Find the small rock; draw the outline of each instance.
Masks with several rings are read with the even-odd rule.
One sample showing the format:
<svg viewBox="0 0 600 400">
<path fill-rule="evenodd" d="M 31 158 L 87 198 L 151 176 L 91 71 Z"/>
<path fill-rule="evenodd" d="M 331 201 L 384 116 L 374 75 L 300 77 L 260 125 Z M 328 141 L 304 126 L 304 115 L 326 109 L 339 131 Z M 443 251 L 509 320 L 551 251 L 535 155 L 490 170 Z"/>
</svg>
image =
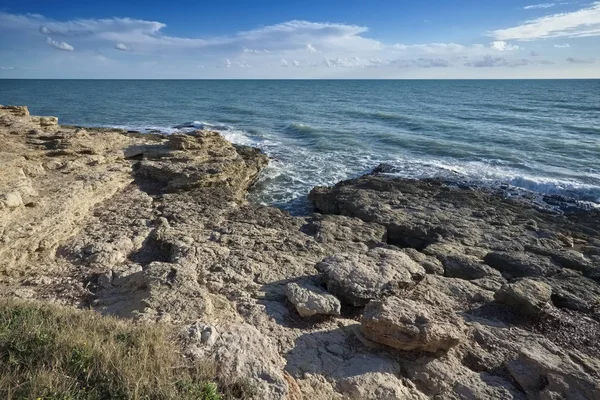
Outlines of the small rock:
<svg viewBox="0 0 600 400">
<path fill-rule="evenodd" d="M 210 325 L 206 325 L 200 322 L 196 322 L 188 328 L 188 335 L 190 339 L 195 341 L 199 344 L 207 346 L 213 346 L 218 338 L 218 332 L 215 326 Z"/>
<path fill-rule="evenodd" d="M 525 278 L 516 282 L 505 284 L 495 293 L 495 300 L 508 305 L 525 314 L 535 315 L 541 311 L 551 299 L 552 289 L 547 283 Z"/>
<path fill-rule="evenodd" d="M 295 283 L 286 284 L 285 293 L 289 301 L 294 304 L 299 314 L 303 317 L 309 317 L 317 314 L 328 315 L 340 315 L 341 304 L 339 300 L 334 296 L 312 285 L 301 286 Z"/>
<path fill-rule="evenodd" d="M 23 205 L 23 201 L 20 194 L 19 193 L 15 191 L 16 192 L 11 192 L 4 195 L 0 197 L 0 201 L 3 202 L 6 207 L 11 208 L 15 208 L 20 206 Z"/>
<path fill-rule="evenodd" d="M 421 350 L 429 352 L 436 352 L 440 350 L 447 350 L 457 345 L 466 338 L 464 331 L 464 325 L 462 321 L 455 313 L 448 309 L 443 310 L 432 305 L 423 303 L 408 299 L 403 299 L 396 297 L 390 297 L 382 301 L 371 301 L 367 306 L 361 321 L 362 333 L 369 339 L 400 350 Z"/>
</svg>

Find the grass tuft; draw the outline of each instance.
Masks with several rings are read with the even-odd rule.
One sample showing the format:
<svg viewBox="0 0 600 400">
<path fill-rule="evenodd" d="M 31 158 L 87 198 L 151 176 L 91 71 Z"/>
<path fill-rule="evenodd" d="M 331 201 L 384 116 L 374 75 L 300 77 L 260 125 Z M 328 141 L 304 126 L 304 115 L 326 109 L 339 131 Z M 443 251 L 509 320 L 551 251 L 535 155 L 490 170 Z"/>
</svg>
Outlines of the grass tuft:
<svg viewBox="0 0 600 400">
<path fill-rule="evenodd" d="M 83 311 L 36 303 L 13 300 L 0 300 L 0 398 L 11 399 L 75 400 L 126 399 L 183 399 L 222 400 L 222 391 L 230 393 L 231 389 L 225 386 L 221 391 L 215 382 L 216 370 L 212 364 L 192 363 L 181 355 L 177 339 L 168 327 L 158 324 L 142 324 L 110 317 L 101 316 L 92 311 Z"/>
</svg>

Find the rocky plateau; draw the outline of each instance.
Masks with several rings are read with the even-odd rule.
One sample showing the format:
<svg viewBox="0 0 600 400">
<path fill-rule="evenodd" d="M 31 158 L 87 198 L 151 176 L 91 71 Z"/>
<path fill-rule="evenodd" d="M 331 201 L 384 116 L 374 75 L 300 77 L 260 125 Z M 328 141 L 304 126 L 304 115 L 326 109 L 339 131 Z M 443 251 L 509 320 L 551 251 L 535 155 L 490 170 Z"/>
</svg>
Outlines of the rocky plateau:
<svg viewBox="0 0 600 400">
<path fill-rule="evenodd" d="M 413 180 L 390 177 L 381 166 L 371 174 L 312 190 L 313 215 L 293 216 L 276 208 L 247 203 L 246 194 L 270 160 L 257 149 L 229 143 L 216 132 L 204 131 L 168 135 L 130 133 L 115 129 L 60 126 L 56 117 L 34 117 L 22 106 L 0 106 L 0 296 L 58 303 L 149 323 L 164 322 L 181 330 L 183 353 L 192 358 L 215 360 L 223 376 L 250 381 L 261 399 L 600 399 L 600 210 L 571 209 L 562 211 L 544 208 L 523 198 L 506 198 L 501 192 L 434 180 Z"/>
</svg>

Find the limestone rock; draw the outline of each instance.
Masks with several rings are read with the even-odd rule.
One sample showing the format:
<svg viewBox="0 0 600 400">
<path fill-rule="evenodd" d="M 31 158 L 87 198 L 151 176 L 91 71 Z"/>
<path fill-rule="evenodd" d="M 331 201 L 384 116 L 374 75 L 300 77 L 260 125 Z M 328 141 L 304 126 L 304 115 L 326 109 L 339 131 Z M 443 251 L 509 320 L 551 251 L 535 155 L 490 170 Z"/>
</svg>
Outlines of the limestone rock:
<svg viewBox="0 0 600 400">
<path fill-rule="evenodd" d="M 532 344 L 522 348 L 517 360 L 508 362 L 506 366 L 513 377 L 527 394 L 529 399 L 565 399 L 569 400 L 592 399 L 600 399 L 600 360 L 589 357 L 575 351 L 565 352 L 554 346 L 548 345 Z"/>
<path fill-rule="evenodd" d="M 513 252 L 491 252 L 485 256 L 484 260 L 487 264 L 501 272 L 514 278 L 532 276 L 545 276 L 558 269 L 546 258 L 542 256 L 538 256 L 525 253 Z"/>
<path fill-rule="evenodd" d="M 518 311 L 525 314 L 534 315 L 540 312 L 551 300 L 552 288 L 546 283 L 527 278 L 521 280 L 503 285 L 495 294 L 496 301 L 506 304 Z"/>
<path fill-rule="evenodd" d="M 422 350 L 428 352 L 435 352 L 448 350 L 466 339 L 464 331 L 464 325 L 459 317 L 448 310 L 438 309 L 430 305 L 412 300 L 395 297 L 390 297 L 381 301 L 371 301 L 367 306 L 361 321 L 361 327 L 365 337 L 376 342 L 381 343 L 400 350 Z"/>
<path fill-rule="evenodd" d="M 442 261 L 444 268 L 444 275 L 448 277 L 453 277 L 468 280 L 473 280 L 487 277 L 500 276 L 499 272 L 481 262 L 475 257 L 463 255 L 449 255 L 451 256 L 444 257 Z"/>
<path fill-rule="evenodd" d="M 315 286 L 305 284 L 301 286 L 296 283 L 290 283 L 286 285 L 285 293 L 288 299 L 296 308 L 299 314 L 304 317 L 309 317 L 317 314 L 324 315 L 340 315 L 340 311 L 341 305 L 338 299 L 334 296 Z"/>
<path fill-rule="evenodd" d="M 23 201 L 19 192 L 11 192 L 0 196 L 0 203 L 9 208 L 15 208 L 20 206 L 23 205 Z"/>
<path fill-rule="evenodd" d="M 232 382 L 238 381 L 243 382 L 248 382 L 256 388 L 259 398 L 285 400 L 288 393 L 288 386 L 283 373 L 283 367 L 284 363 L 272 341 L 255 328 L 246 324 L 222 326 L 216 328 L 220 333 L 217 340 L 212 341 L 212 328 L 207 340 L 202 341 L 202 335 L 206 336 L 206 327 L 200 327 L 200 341 L 194 342 L 188 350 L 189 354 L 199 358 L 211 357 L 217 361 L 219 376 Z"/>
<path fill-rule="evenodd" d="M 425 276 L 425 269 L 415 262 L 403 252 L 382 248 L 376 248 L 364 254 L 338 254 L 325 258 L 314 267 L 322 274 L 327 285 L 328 291 L 334 294 L 347 303 L 356 306 L 365 306 L 370 300 L 397 293 L 402 289 L 412 287 Z"/>
</svg>

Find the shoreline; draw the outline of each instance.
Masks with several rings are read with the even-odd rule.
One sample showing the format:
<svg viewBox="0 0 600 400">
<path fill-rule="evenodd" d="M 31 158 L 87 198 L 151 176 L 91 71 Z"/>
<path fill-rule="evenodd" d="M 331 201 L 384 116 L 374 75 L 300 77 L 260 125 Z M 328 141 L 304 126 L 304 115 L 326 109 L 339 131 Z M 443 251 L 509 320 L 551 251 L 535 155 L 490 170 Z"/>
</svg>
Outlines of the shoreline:
<svg viewBox="0 0 600 400">
<path fill-rule="evenodd" d="M 430 179 L 414 180 L 368 174 L 327 187 L 315 187 L 308 196 L 317 212 L 297 217 L 274 207 L 248 203 L 247 193 L 269 161 L 267 156 L 255 148 L 230 143 L 217 132 L 198 130 L 184 134 L 156 135 L 129 133 L 114 129 L 60 126 L 54 117 L 31 117 L 26 108 L 0 107 L 0 167 L 4 172 L 0 178 L 0 297 L 50 302 L 73 308 L 89 308 L 102 315 L 174 326 L 183 333 L 181 352 L 191 359 L 215 361 L 221 378 L 250 381 L 261 399 L 491 398 L 534 399 L 540 397 L 600 398 L 600 345 L 595 339 L 600 327 L 600 210 L 570 210 L 568 201 L 554 205 L 567 208 L 561 214 L 531 202 L 506 198 L 496 191 Z"/>
</svg>

